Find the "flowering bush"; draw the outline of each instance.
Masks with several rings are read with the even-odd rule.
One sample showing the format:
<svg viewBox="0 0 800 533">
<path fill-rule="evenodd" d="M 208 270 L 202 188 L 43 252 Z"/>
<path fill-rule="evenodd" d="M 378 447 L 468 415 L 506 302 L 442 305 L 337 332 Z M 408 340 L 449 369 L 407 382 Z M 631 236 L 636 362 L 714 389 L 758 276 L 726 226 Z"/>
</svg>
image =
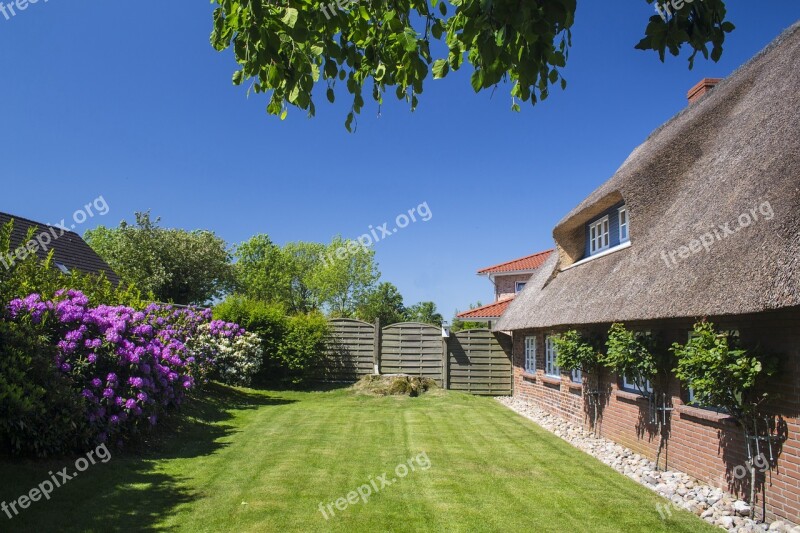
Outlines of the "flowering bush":
<svg viewBox="0 0 800 533">
<path fill-rule="evenodd" d="M 201 325 L 196 333 L 187 344 L 189 352 L 196 362 L 198 368 L 197 377 L 204 379 L 215 379 L 227 384 L 245 386 L 250 384 L 253 376 L 260 370 L 263 359 L 261 340 L 257 335 L 247 332 L 237 324 L 218 320 Z M 204 371 L 208 371 L 208 375 L 203 375 Z"/>
<path fill-rule="evenodd" d="M 142 429 L 156 424 L 159 416 L 172 407 L 179 405 L 196 383 L 214 375 L 213 365 L 218 358 L 226 363 L 240 358 L 250 362 L 252 354 L 246 351 L 253 343 L 252 339 L 235 324 L 209 323 L 212 314 L 208 310 L 201 312 L 153 304 L 140 311 L 127 307 L 103 305 L 90 309 L 88 299 L 82 292 L 59 290 L 51 301 L 43 300 L 39 294 L 32 294 L 23 299 L 14 299 L 8 306 L 8 313 L 16 326 L 33 329 L 42 335 L 43 345 L 55 347 L 51 354 L 51 368 L 61 383 L 66 383 L 82 404 L 83 421 L 69 423 L 76 434 L 83 435 L 78 446 L 92 445 L 112 439 L 120 440 Z M 186 344 L 195 336 L 226 341 L 212 347 L 199 344 L 190 352 Z M 250 373 L 250 365 L 237 363 L 236 375 Z M 245 355 L 229 354 L 226 348 L 236 348 L 238 342 Z M 0 441 L 17 442 L 12 436 L 0 434 Z M 54 399 L 43 399 L 44 404 L 53 407 Z"/>
</svg>

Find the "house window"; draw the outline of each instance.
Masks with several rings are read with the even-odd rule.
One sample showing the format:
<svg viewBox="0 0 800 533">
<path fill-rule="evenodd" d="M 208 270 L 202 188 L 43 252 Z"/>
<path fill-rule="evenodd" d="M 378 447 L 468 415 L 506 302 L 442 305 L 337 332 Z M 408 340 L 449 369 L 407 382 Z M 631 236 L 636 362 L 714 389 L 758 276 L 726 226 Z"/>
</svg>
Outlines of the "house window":
<svg viewBox="0 0 800 533">
<path fill-rule="evenodd" d="M 70 273 L 70 269 L 65 265 L 63 263 L 55 262 L 55 266 L 63 273 L 65 274 L 69 274 Z"/>
<path fill-rule="evenodd" d="M 524 288 L 526 284 L 525 282 L 516 282 L 515 287 L 515 293 L 520 293 Z"/>
<path fill-rule="evenodd" d="M 591 224 L 589 229 L 590 245 L 590 254 L 595 254 L 609 248 L 610 243 L 609 236 L 609 217 L 607 216 Z"/>
<path fill-rule="evenodd" d="M 579 369 L 574 369 L 571 374 L 571 378 L 574 383 L 582 383 L 582 371 Z"/>
<path fill-rule="evenodd" d="M 552 337 L 548 336 L 545 340 L 546 355 L 545 360 L 545 374 L 552 377 L 560 377 L 560 368 L 556 365 L 557 354 L 554 342 L 553 343 Z"/>
<path fill-rule="evenodd" d="M 619 222 L 619 231 L 620 243 L 625 242 L 629 240 L 629 228 L 627 211 L 627 207 L 621 207 L 618 212 Z"/>
<path fill-rule="evenodd" d="M 525 371 L 529 373 L 534 373 L 536 370 L 536 336 L 526 336 L 524 342 L 525 367 Z"/>
<path fill-rule="evenodd" d="M 622 386 L 623 384 L 623 389 L 636 392 L 640 392 L 652 393 L 653 391 L 652 386 L 648 379 L 645 383 L 643 391 L 640 391 L 632 379 L 631 380 L 628 376 L 624 376 Z"/>
</svg>

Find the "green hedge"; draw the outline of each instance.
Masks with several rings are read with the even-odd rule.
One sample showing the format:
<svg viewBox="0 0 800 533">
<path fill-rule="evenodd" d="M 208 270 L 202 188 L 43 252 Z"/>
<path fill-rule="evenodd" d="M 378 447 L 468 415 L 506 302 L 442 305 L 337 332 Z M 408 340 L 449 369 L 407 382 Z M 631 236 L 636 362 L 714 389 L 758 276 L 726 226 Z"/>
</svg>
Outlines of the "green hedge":
<svg viewBox="0 0 800 533">
<path fill-rule="evenodd" d="M 241 296 L 231 296 L 214 308 L 214 318 L 221 320 L 238 323 L 248 331 L 256 334 L 261 338 L 264 355 L 264 363 L 261 371 L 257 377 L 257 381 L 283 380 L 298 383 L 314 379 L 324 356 L 325 340 L 329 331 L 327 321 L 321 313 L 298 314 L 290 317 L 282 306 L 251 299 Z"/>
</svg>

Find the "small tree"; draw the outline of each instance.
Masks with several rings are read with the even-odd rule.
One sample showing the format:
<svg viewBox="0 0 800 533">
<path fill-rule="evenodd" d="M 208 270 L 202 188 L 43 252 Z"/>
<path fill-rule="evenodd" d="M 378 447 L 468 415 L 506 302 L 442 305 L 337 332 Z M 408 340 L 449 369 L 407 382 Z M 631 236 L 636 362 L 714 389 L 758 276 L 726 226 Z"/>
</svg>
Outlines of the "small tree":
<svg viewBox="0 0 800 533">
<path fill-rule="evenodd" d="M 587 393 L 593 409 L 593 428 L 596 428 L 599 411 L 599 378 L 602 356 L 597 343 L 592 341 L 575 330 L 571 330 L 553 337 L 557 355 L 556 364 L 562 369 L 570 371 L 579 370 L 592 378 L 592 386 Z"/>
<path fill-rule="evenodd" d="M 629 330 L 621 323 L 615 323 L 610 327 L 607 343 L 607 352 L 603 363 L 620 377 L 624 377 L 633 384 L 638 393 L 648 399 L 649 415 L 648 423 L 656 425 L 660 438 L 655 465 L 659 464 L 661 453 L 668 437 L 667 413 L 672 409 L 667 406 L 667 392 L 670 373 L 669 352 L 661 347 L 656 337 L 646 332 L 637 332 Z M 660 397 L 662 401 L 659 408 L 655 401 Z"/>
<path fill-rule="evenodd" d="M 626 329 L 622 323 L 614 323 L 610 328 L 606 344 L 607 351 L 602 363 L 619 376 L 633 383 L 635 388 L 642 396 L 651 397 L 652 393 L 648 389 L 648 384 L 653 385 L 658 375 L 658 358 L 655 354 L 656 342 L 652 336 L 643 332 L 636 332 Z"/>
<path fill-rule="evenodd" d="M 762 383 L 777 372 L 777 359 L 743 349 L 738 344 L 729 334 L 716 331 L 712 322 L 702 321 L 694 325 L 693 334 L 685 345 L 674 343 L 671 349 L 677 358 L 676 376 L 693 389 L 696 402 L 702 405 L 713 405 L 724 409 L 737 421 L 744 430 L 751 470 L 750 503 L 754 503 L 755 487 L 756 458 L 750 447 L 751 438 L 760 438 L 759 422 L 763 417 L 762 405 L 769 397 Z"/>
</svg>

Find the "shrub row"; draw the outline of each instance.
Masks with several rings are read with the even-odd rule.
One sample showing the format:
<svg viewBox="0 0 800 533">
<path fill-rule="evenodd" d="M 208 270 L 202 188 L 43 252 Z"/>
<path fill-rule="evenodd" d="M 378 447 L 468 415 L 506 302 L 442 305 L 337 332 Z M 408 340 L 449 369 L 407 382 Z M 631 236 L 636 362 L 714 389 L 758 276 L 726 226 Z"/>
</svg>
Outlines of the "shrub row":
<svg viewBox="0 0 800 533">
<path fill-rule="evenodd" d="M 306 382 L 316 378 L 324 359 L 325 345 L 329 330 L 327 321 L 321 313 L 311 313 L 288 316 L 281 306 L 239 296 L 232 296 L 214 308 L 215 318 L 239 324 L 247 330 L 260 336 L 264 360 L 259 376 L 260 380 L 279 379 L 296 383 Z"/>
<path fill-rule="evenodd" d="M 160 416 L 183 402 L 189 391 L 208 379 L 219 379 L 244 385 L 260 365 L 261 353 L 257 342 L 238 325 L 212 320 L 210 312 L 152 304 L 140 311 L 124 306 L 89 306 L 89 299 L 80 291 L 59 289 L 51 300 L 43 300 L 39 293 L 10 301 L 0 325 L 0 447 L 11 453 L 43 456 L 83 449 L 107 441 L 121 443 L 135 434 L 156 424 Z"/>
</svg>

